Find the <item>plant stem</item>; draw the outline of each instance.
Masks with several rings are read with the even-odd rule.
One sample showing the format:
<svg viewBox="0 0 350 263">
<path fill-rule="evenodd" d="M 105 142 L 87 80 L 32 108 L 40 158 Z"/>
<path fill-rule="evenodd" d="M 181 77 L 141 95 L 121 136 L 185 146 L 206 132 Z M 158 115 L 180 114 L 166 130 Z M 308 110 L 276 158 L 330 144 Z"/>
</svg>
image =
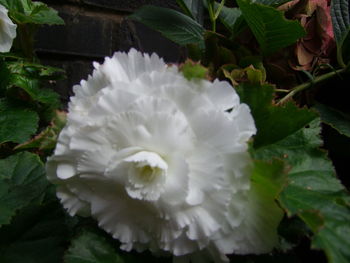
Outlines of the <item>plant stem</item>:
<svg viewBox="0 0 350 263">
<path fill-rule="evenodd" d="M 33 60 L 34 53 L 33 52 L 33 37 L 29 27 L 27 25 L 23 24 L 19 24 L 18 26 L 18 30 L 19 34 L 20 42 L 21 47 L 24 54 L 28 59 Z"/>
<path fill-rule="evenodd" d="M 221 11 L 225 4 L 225 0 L 222 0 L 219 6 L 215 12 L 215 17 L 214 15 L 216 21 L 217 17 L 218 18 L 221 12 Z"/>
<path fill-rule="evenodd" d="M 280 105 L 284 103 L 294 96 L 297 93 L 306 89 L 313 86 L 314 85 L 337 75 L 346 71 L 347 69 L 348 68 L 345 68 L 341 69 L 327 73 L 315 78 L 313 81 L 310 81 L 302 84 L 295 87 L 285 96 L 276 104 L 279 105 Z"/>
</svg>

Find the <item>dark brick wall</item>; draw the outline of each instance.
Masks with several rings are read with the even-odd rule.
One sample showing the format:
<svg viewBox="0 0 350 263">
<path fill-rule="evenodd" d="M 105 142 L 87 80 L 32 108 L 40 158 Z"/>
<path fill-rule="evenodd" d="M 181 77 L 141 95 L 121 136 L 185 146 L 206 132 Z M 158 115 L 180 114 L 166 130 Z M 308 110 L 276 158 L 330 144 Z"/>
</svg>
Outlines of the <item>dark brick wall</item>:
<svg viewBox="0 0 350 263">
<path fill-rule="evenodd" d="M 36 51 L 43 64 L 51 65 L 65 69 L 67 74 L 67 79 L 50 83 L 49 86 L 59 92 L 65 105 L 68 101 L 73 85 L 79 83 L 81 79 L 86 79 L 92 70 L 92 61 L 102 62 L 105 56 L 110 56 L 116 51 L 127 51 L 132 47 L 144 52 L 156 52 L 168 62 L 171 63 L 181 62 L 184 58 L 184 50 L 170 41 L 164 38 L 158 33 L 138 23 L 128 20 L 127 16 L 135 10 L 145 4 L 151 4 L 164 7 L 177 8 L 175 0 L 45 0 L 41 0 L 57 10 L 66 23 L 64 26 L 46 26 L 41 28 L 38 32 L 36 38 Z"/>
</svg>

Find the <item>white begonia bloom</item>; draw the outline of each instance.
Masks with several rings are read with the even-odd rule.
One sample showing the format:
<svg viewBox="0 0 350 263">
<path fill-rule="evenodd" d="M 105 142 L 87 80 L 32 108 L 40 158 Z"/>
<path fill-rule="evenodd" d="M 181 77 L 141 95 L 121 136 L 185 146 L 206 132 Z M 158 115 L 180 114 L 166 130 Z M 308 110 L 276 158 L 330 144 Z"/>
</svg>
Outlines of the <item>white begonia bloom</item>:
<svg viewBox="0 0 350 263">
<path fill-rule="evenodd" d="M 192 255 L 195 259 L 198 253 L 209 253 L 218 262 L 226 259 L 225 254 L 234 253 L 240 254 L 269 252 L 277 243 L 277 228 L 282 212 L 250 194 L 250 172 L 251 160 L 247 151 L 247 141 L 257 132 L 248 106 L 239 102 L 239 98 L 234 89 L 226 82 L 216 80 L 212 83 L 205 80 L 188 81 L 178 70 L 176 66 L 169 67 L 156 54 L 144 55 L 133 49 L 127 54 L 118 52 L 111 58 L 107 58 L 102 65 L 95 63 L 93 75 L 73 88 L 75 94 L 69 104 L 68 122 L 60 134 L 54 155 L 47 161 L 47 175 L 50 181 L 58 185 L 57 196 L 71 215 L 90 215 L 98 221 L 99 226 L 121 242 L 121 248 L 128 251 L 149 249 L 154 252 L 168 251 L 175 256 L 175 260 L 182 260 L 184 255 Z"/>
<path fill-rule="evenodd" d="M 17 26 L 11 20 L 8 16 L 8 11 L 4 6 L 0 5 L 0 52 L 7 52 L 11 49 L 13 41 L 16 36 L 16 30 Z"/>
</svg>

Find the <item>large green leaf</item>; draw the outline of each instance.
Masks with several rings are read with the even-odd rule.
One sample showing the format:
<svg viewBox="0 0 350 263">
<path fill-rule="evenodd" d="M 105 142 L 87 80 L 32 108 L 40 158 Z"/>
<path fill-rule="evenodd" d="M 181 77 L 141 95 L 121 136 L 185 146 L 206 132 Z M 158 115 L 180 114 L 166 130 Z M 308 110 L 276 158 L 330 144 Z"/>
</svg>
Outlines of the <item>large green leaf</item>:
<svg viewBox="0 0 350 263">
<path fill-rule="evenodd" d="M 257 137 L 258 143 L 253 145 L 251 152 L 254 159 L 268 161 L 278 159 L 283 160 L 289 165 L 288 172 L 288 184 L 278 198 L 281 205 L 289 215 L 297 215 L 307 224 L 314 234 L 312 243 L 313 247 L 323 249 L 330 262 L 338 263 L 349 262 L 350 254 L 348 248 L 350 244 L 349 234 L 350 230 L 350 197 L 336 176 L 333 166 L 325 152 L 318 148 L 323 144 L 320 135 L 320 120 L 315 113 L 306 109 L 298 109 L 295 105 L 290 104 L 283 107 L 272 104 L 273 94 L 273 87 L 267 85 L 259 86 L 240 85 L 238 89 L 241 99 L 250 106 L 256 123 L 258 132 Z"/>
<path fill-rule="evenodd" d="M 17 107 L 10 104 L 4 100 L 0 100 L 0 144 L 2 143 L 9 142 L 22 143 L 28 140 L 36 131 L 38 127 L 38 123 L 39 119 L 37 113 L 21 107 Z"/>
<path fill-rule="evenodd" d="M 115 248 L 110 245 L 104 237 L 93 232 L 86 230 L 73 240 L 71 246 L 67 251 L 64 257 L 64 262 L 67 263 L 124 263 L 124 261 L 117 253 Z"/>
<path fill-rule="evenodd" d="M 33 205 L 20 210 L 17 215 L 13 218 L 11 225 L 7 225 L 0 228 L 0 262 L 7 263 L 62 263 L 64 251 L 67 245 L 67 241 L 72 233 L 72 227 L 76 224 L 76 220 L 67 216 L 64 212 L 60 204 L 56 202 L 50 202 L 43 205 Z"/>
<path fill-rule="evenodd" d="M 195 19 L 198 23 L 202 24 L 203 22 L 203 1 L 201 0 L 176 0 L 177 4 L 182 8 L 185 13 L 193 19 Z"/>
<path fill-rule="evenodd" d="M 285 19 L 282 12 L 272 7 L 256 3 L 251 2 L 248 0 L 237 0 L 240 9 L 247 23 L 258 42 L 264 55 L 269 55 L 284 47 L 288 46 L 296 42 L 300 37 L 304 36 L 305 32 L 302 26 L 296 21 L 290 21 Z"/>
<path fill-rule="evenodd" d="M 129 17 L 134 20 L 140 22 L 153 29 L 160 32 L 163 35 L 169 39 L 180 45 L 197 44 L 204 45 L 204 39 L 203 35 L 205 30 L 201 25 L 194 20 L 187 16 L 181 13 L 171 9 L 164 8 L 146 5 L 139 9 L 130 16 Z"/>
<path fill-rule="evenodd" d="M 256 125 L 258 132 L 254 140 L 254 147 L 259 148 L 276 142 L 295 132 L 306 125 L 315 118 L 316 114 L 305 109 L 301 109 L 292 103 L 291 102 L 279 107 L 274 106 L 272 101 L 274 92 L 274 87 L 269 85 L 261 85 L 242 84 L 236 88 L 240 96 L 242 102 L 246 103 L 250 106 Z"/>
<path fill-rule="evenodd" d="M 349 137 L 350 137 L 350 116 L 342 112 L 325 105 L 321 104 L 316 104 L 316 106 L 315 107 L 320 114 L 321 118 L 322 121 L 335 129 L 340 133 Z"/>
<path fill-rule="evenodd" d="M 5 159 L 0 160 L 0 226 L 4 224 L 9 224 L 12 218 L 18 210 L 28 205 L 36 200 L 40 200 L 40 199 L 49 185 L 48 181 L 46 180 L 44 167 L 38 156 L 27 152 L 22 152 L 15 155 L 13 155 Z"/>
<path fill-rule="evenodd" d="M 267 160 L 271 158 L 278 158 L 286 160 L 290 166 L 290 170 L 288 176 L 289 184 L 282 193 L 279 199 L 281 204 L 287 211 L 289 215 L 297 214 L 310 228 L 314 232 L 313 243 L 313 247 L 323 249 L 327 255 L 330 262 L 349 262 L 350 256 L 350 252 L 348 248 L 350 245 L 349 235 L 350 231 L 350 203 L 349 197 L 340 182 L 335 176 L 334 168 L 331 163 L 327 158 L 326 153 L 318 149 L 322 142 L 319 137 L 320 129 L 319 119 L 317 118 L 304 127 L 277 142 L 259 149 L 254 152 L 254 157 L 260 159 Z"/>
<path fill-rule="evenodd" d="M 338 61 L 343 67 L 350 62 L 350 7 L 349 0 L 331 0 L 331 12 L 332 22 L 334 34 L 336 40 L 338 53 Z"/>
</svg>

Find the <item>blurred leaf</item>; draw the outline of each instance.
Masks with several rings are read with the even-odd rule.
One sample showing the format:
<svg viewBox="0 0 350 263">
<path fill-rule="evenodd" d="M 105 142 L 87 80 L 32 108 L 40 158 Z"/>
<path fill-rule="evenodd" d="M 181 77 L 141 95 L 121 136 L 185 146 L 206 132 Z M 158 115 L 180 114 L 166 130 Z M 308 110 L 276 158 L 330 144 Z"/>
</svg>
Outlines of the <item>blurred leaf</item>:
<svg viewBox="0 0 350 263">
<path fill-rule="evenodd" d="M 269 55 L 284 47 L 288 46 L 296 42 L 301 37 L 305 35 L 305 32 L 302 26 L 296 21 L 290 21 L 285 19 L 282 12 L 279 11 L 274 8 L 260 4 L 251 2 L 248 0 L 236 0 L 248 25 L 256 38 L 264 55 Z"/>
<path fill-rule="evenodd" d="M 44 205 L 32 205 L 21 210 L 13 219 L 11 225 L 7 225 L 0 228 L 0 262 L 13 263 L 62 263 L 63 256 L 67 241 L 72 232 L 70 228 L 75 224 L 74 220 L 66 216 L 61 206 L 58 202 L 51 202 Z"/>
<path fill-rule="evenodd" d="M 331 0 L 331 13 L 334 36 L 336 40 L 337 45 L 338 61 L 343 67 L 350 62 L 350 7 L 349 0 Z"/>
<path fill-rule="evenodd" d="M 31 135 L 35 134 L 38 127 L 38 123 L 39 119 L 37 113 L 21 107 L 17 107 L 8 103 L 8 102 L 4 100 L 0 100 L 0 144 L 7 142 L 22 143 L 28 140 Z"/>
<path fill-rule="evenodd" d="M 27 152 L 22 152 L 15 155 L 13 155 L 5 159 L 0 159 L 0 168 L 1 166 L 0 175 L 0 225 L 9 224 L 12 217 L 16 214 L 17 210 L 27 206 L 32 202 L 39 200 L 49 185 L 48 181 L 46 180 L 44 167 L 38 156 Z"/>
<path fill-rule="evenodd" d="M 291 102 L 279 107 L 275 106 L 272 101 L 274 93 L 274 87 L 270 85 L 251 85 L 243 83 L 236 88 L 240 96 L 242 102 L 246 103 L 250 106 L 256 125 L 258 132 L 254 139 L 254 147 L 259 148 L 276 142 L 297 131 L 306 125 L 317 116 L 317 114 L 306 109 L 301 109 L 292 103 Z"/>
<path fill-rule="evenodd" d="M 203 24 L 203 1 L 201 0 L 176 0 L 177 4 L 182 8 L 186 15 L 190 16 L 190 17 L 198 22 L 198 23 Z"/>
<path fill-rule="evenodd" d="M 146 5 L 139 9 L 130 16 L 128 17 L 134 20 L 140 22 L 153 29 L 160 32 L 162 35 L 180 45 L 197 44 L 204 45 L 204 39 L 203 35 L 205 31 L 203 27 L 194 20 L 187 16 L 174 10 L 170 9 L 153 6 Z"/>
<path fill-rule="evenodd" d="M 325 105 L 319 103 L 315 105 L 315 107 L 320 114 L 321 118 L 322 121 L 337 130 L 339 133 L 347 136 L 350 137 L 350 116 L 342 112 Z"/>
<path fill-rule="evenodd" d="M 56 114 L 49 127 L 48 127 L 39 134 L 29 141 L 19 145 L 15 147 L 15 150 L 22 150 L 26 149 L 37 148 L 40 150 L 51 150 L 55 148 L 57 141 L 58 136 L 60 132 L 63 128 L 66 122 L 66 113 L 64 112 L 56 111 Z"/>
<path fill-rule="evenodd" d="M 90 231 L 86 230 L 73 240 L 71 246 L 67 251 L 64 257 L 64 263 L 124 263 L 124 260 L 117 254 L 116 249 L 109 244 L 102 236 Z"/>
</svg>

